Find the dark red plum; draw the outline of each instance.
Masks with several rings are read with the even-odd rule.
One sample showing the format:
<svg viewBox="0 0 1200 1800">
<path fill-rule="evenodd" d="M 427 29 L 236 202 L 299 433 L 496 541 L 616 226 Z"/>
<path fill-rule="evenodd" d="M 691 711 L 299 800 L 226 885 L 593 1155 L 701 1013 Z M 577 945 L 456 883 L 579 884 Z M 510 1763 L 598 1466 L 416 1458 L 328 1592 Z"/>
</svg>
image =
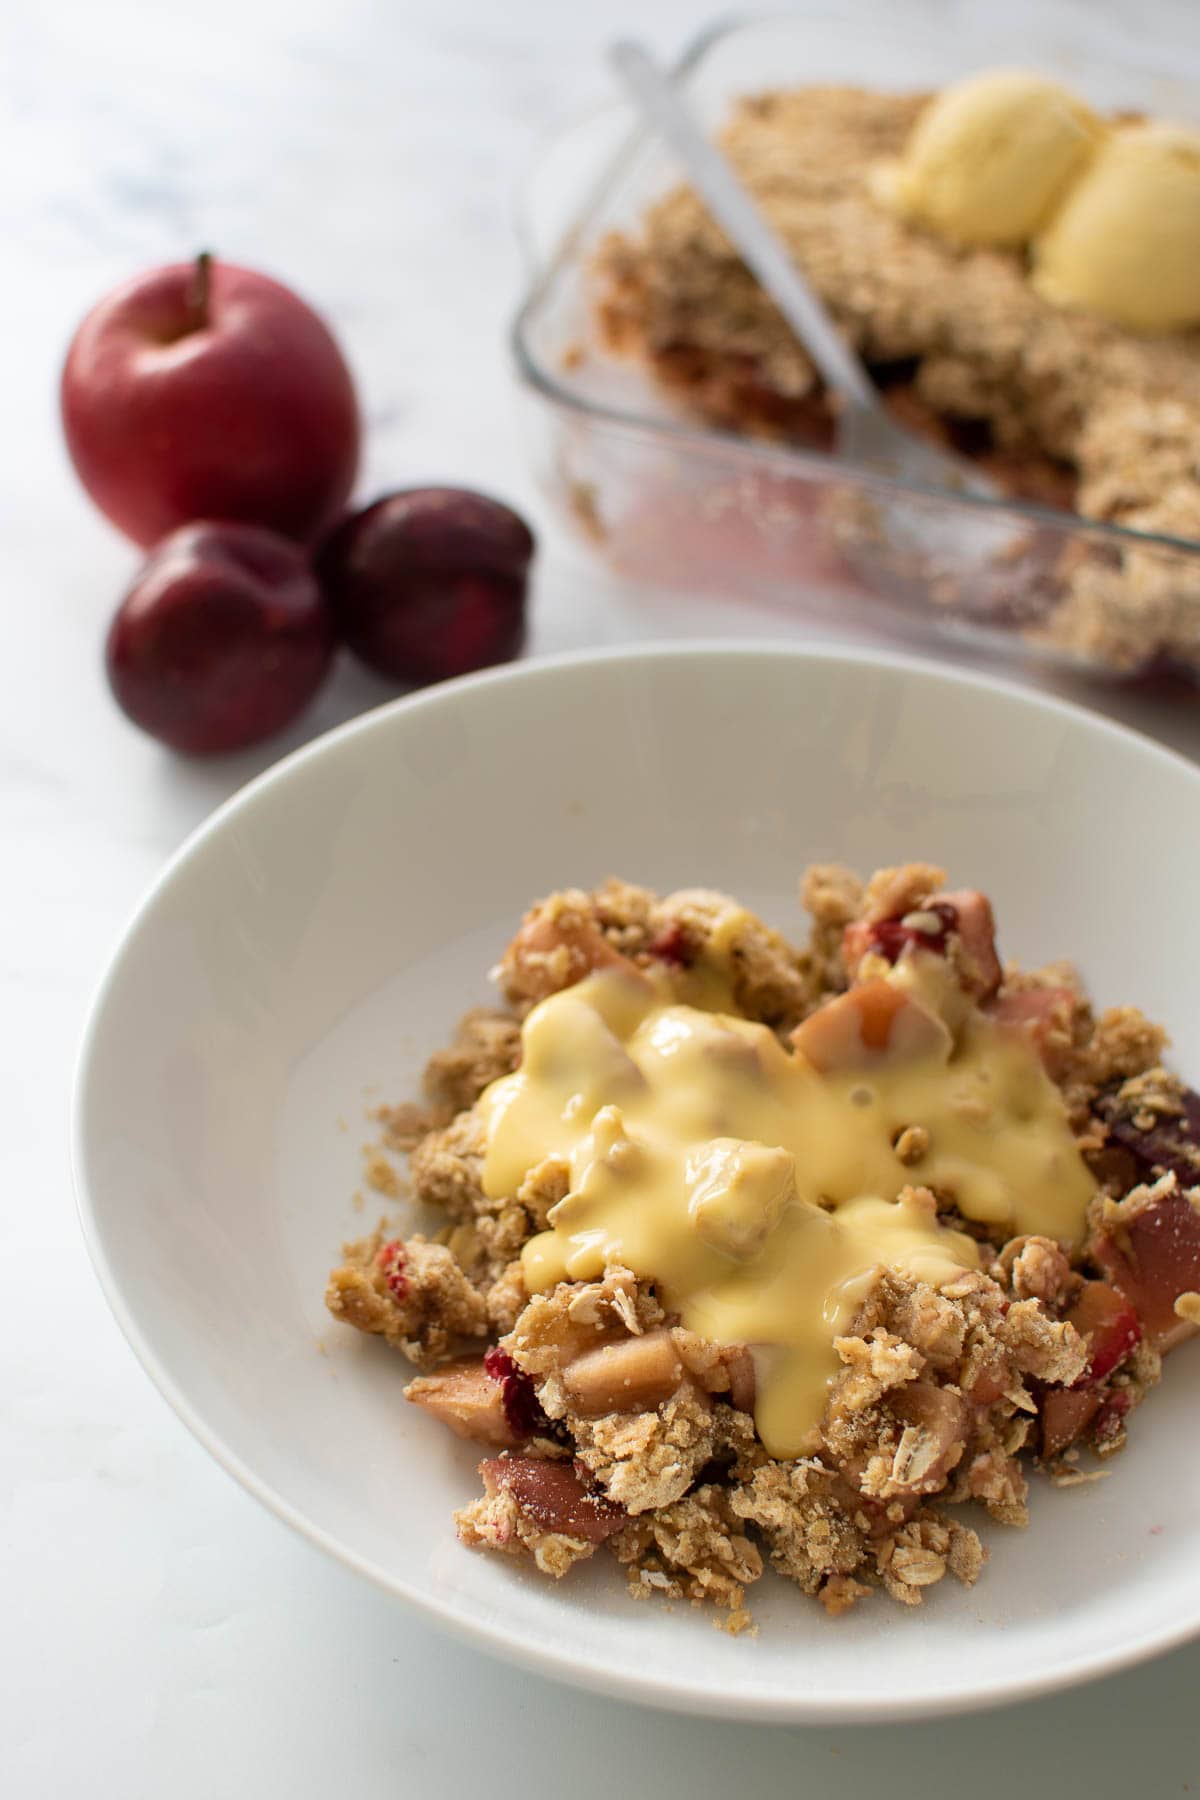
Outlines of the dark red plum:
<svg viewBox="0 0 1200 1800">
<path fill-rule="evenodd" d="M 524 643 L 526 589 L 536 543 L 528 527 L 515 512 L 495 500 L 463 489 L 427 488 L 394 493 L 342 521 L 320 551 L 316 567 L 340 637 L 360 660 L 394 680 L 422 685 L 515 658 Z"/>
<path fill-rule="evenodd" d="M 105 660 L 111 688 L 125 713 L 144 730 L 175 750 L 198 756 L 234 751 L 271 736 L 292 721 L 313 697 L 329 669 L 336 642 L 327 607 L 303 553 L 294 543 L 258 527 L 202 522 L 182 528 L 163 540 L 146 560 L 111 624 Z"/>
</svg>

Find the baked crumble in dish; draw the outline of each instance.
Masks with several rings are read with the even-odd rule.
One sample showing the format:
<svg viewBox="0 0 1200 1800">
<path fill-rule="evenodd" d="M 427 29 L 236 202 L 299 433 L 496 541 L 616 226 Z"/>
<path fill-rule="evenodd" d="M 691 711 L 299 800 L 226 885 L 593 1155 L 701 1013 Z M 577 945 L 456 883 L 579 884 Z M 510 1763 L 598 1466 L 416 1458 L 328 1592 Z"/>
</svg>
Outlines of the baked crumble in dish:
<svg viewBox="0 0 1200 1800">
<path fill-rule="evenodd" d="M 818 86 L 748 95 L 737 103 L 719 139 L 733 166 L 858 351 L 902 424 L 975 460 L 1003 493 L 1153 536 L 1147 541 L 1056 539 L 1033 529 L 997 557 L 992 580 L 912 566 L 908 583 L 937 608 L 959 609 L 1118 672 L 1155 662 L 1193 668 L 1200 664 L 1200 576 L 1191 561 L 1200 543 L 1200 304 L 1200 133 L 1153 122 L 1097 118 L 1078 102 L 1083 153 L 1042 224 L 990 231 L 989 190 L 974 210 L 934 203 L 996 157 L 996 134 L 977 145 L 963 128 L 960 169 L 942 142 L 929 197 L 894 177 L 912 169 L 934 108 L 961 104 L 957 89 L 931 96 Z M 639 362 L 684 412 L 720 429 L 827 452 L 834 447 L 834 414 L 811 359 L 691 189 L 679 185 L 650 207 L 637 228 L 610 233 L 597 249 L 592 276 L 599 340 L 604 351 Z M 825 522 L 842 546 L 870 547 L 871 507 L 842 500 Z M 1042 162 L 1013 162 L 1013 184 L 1030 191 Z M 1131 289 L 1116 319 L 1093 308 Z M 1166 264 L 1188 256 L 1177 284 Z M 976 77 L 979 86 L 1017 77 Z"/>
<path fill-rule="evenodd" d="M 749 1623 L 744 1592 L 770 1565 L 837 1616 L 876 1587 L 908 1607 L 948 1573 L 972 1585 L 986 1557 L 964 1503 L 1007 1525 L 1024 1525 L 1030 1468 L 1063 1485 L 1095 1479 L 1126 1436 L 1130 1415 L 1159 1377 L 1162 1354 L 1200 1327 L 1200 1099 L 1161 1063 L 1166 1035 L 1131 1006 L 1094 1014 L 1069 963 L 1026 972 L 997 958 L 991 904 L 979 891 L 947 891 L 942 870 L 920 863 L 859 878 L 837 865 L 810 867 L 802 884 L 812 932 L 801 950 L 726 895 L 693 889 L 663 897 L 620 881 L 554 894 L 527 913 L 495 973 L 507 1008 L 469 1012 L 452 1045 L 429 1061 L 423 1103 L 380 1109 L 389 1148 L 409 1150 L 413 1197 L 446 1215 L 437 1235 L 399 1237 L 384 1226 L 345 1249 L 325 1292 L 333 1316 L 388 1343 L 422 1371 L 403 1389 L 408 1400 L 481 1450 L 482 1493 L 454 1516 L 462 1543 L 526 1561 L 555 1579 L 603 1548 L 624 1566 L 632 1593 L 715 1602 L 735 1632 Z"/>
</svg>

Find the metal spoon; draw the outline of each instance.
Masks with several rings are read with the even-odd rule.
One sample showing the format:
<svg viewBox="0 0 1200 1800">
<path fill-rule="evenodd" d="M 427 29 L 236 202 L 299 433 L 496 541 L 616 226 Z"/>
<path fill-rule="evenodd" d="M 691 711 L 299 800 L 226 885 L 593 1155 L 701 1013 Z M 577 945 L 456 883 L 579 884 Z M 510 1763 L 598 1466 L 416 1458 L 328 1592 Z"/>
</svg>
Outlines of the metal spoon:
<svg viewBox="0 0 1200 1800">
<path fill-rule="evenodd" d="M 809 353 L 835 403 L 837 448 L 843 458 L 920 486 L 998 499 L 998 489 L 971 462 L 935 447 L 905 430 L 890 415 L 861 361 L 842 336 L 825 307 L 721 151 L 703 133 L 669 75 L 640 44 L 623 40 L 612 47 L 609 57 L 644 119 L 669 141 L 685 165 L 689 181 Z"/>
</svg>

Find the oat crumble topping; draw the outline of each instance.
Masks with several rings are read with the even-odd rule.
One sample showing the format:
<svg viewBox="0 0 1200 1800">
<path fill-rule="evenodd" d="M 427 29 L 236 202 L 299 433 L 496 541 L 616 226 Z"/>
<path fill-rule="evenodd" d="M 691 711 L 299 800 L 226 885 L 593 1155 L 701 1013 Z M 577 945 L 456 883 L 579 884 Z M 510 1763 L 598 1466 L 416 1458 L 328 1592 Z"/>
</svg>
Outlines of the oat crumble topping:
<svg viewBox="0 0 1200 1800">
<path fill-rule="evenodd" d="M 696 890 L 662 897 L 623 882 L 553 895 L 529 912 L 495 973 L 510 1010 L 474 1010 L 428 1067 L 423 1105 L 376 1109 L 388 1151 L 409 1148 L 412 1195 L 446 1217 L 435 1239 L 379 1228 L 345 1248 L 325 1292 L 333 1316 L 398 1350 L 422 1372 L 404 1390 L 415 1405 L 482 1450 L 482 1493 L 454 1515 L 463 1544 L 527 1561 L 555 1580 L 607 1546 L 635 1595 L 715 1605 L 732 1633 L 753 1629 L 745 1595 L 769 1566 L 836 1617 L 876 1591 L 910 1608 L 948 1574 L 967 1587 L 980 1578 L 987 1553 L 961 1509 L 972 1505 L 1001 1525 L 1026 1524 L 1028 1474 L 1041 1466 L 1059 1488 L 1091 1483 L 1106 1471 L 1078 1464 L 1080 1446 L 1106 1458 L 1124 1444 L 1130 1414 L 1160 1377 L 1162 1354 L 1200 1326 L 1200 1100 L 1161 1064 L 1165 1035 L 1130 1006 L 1094 1014 L 1069 964 L 1025 972 L 997 960 L 989 904 L 970 889 L 946 893 L 941 869 L 915 863 L 862 880 L 838 867 L 810 868 L 802 891 L 813 920 L 807 945 L 798 949 L 727 896 Z M 739 1015 L 819 1054 L 817 1028 L 869 986 L 940 970 L 952 1013 L 979 1013 L 1027 1039 L 1054 1086 L 1096 1190 L 1076 1242 L 961 1217 L 955 1193 L 921 1187 L 921 1162 L 936 1153 L 936 1135 L 917 1117 L 895 1130 L 895 1155 L 913 1183 L 893 1196 L 930 1220 L 971 1226 L 979 1261 L 932 1280 L 877 1265 L 840 1336 L 816 1440 L 802 1455 L 769 1455 L 754 1419 L 761 1374 L 747 1350 L 686 1328 L 654 1278 L 620 1265 L 532 1292 L 521 1255 L 571 1191 L 570 1161 L 548 1154 L 507 1194 L 485 1190 L 486 1093 L 521 1064 L 521 1023 L 534 1004 L 614 964 L 651 972 L 681 993 L 718 979 Z"/>
</svg>

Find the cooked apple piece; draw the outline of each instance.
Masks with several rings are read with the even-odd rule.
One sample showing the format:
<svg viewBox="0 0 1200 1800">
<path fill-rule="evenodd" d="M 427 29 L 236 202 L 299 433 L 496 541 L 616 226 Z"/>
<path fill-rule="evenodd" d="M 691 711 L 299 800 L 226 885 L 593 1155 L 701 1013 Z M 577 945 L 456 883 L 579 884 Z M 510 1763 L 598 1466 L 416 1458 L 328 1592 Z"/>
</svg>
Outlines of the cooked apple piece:
<svg viewBox="0 0 1200 1800">
<path fill-rule="evenodd" d="M 844 962 L 852 981 L 864 956 L 873 952 L 894 965 L 906 951 L 921 949 L 949 956 L 953 937 L 959 944 L 958 968 L 965 989 L 979 999 L 989 998 L 998 988 L 1003 974 L 995 949 L 995 926 L 990 902 L 978 890 L 959 890 L 936 894 L 897 918 L 855 920 L 845 928 L 842 944 Z"/>
<path fill-rule="evenodd" d="M 716 1400 L 724 1401 L 742 1411 L 752 1412 L 755 1404 L 756 1378 L 753 1354 L 747 1345 L 724 1345 L 700 1337 L 679 1327 L 673 1327 L 671 1333 L 686 1373 L 697 1386 Z"/>
<path fill-rule="evenodd" d="M 576 1411 L 586 1417 L 598 1417 L 609 1413 L 651 1410 L 673 1394 L 684 1379 L 684 1368 L 669 1329 L 663 1329 L 600 1346 L 574 1359 L 563 1371 L 562 1381 Z"/>
<path fill-rule="evenodd" d="M 964 986 L 980 1000 L 989 999 L 1000 986 L 1003 972 L 995 947 L 995 922 L 991 905 L 986 896 L 977 890 L 958 890 L 933 896 L 930 908 L 949 907 L 957 918 L 951 930 L 957 933 L 961 947 L 960 972 Z"/>
<path fill-rule="evenodd" d="M 1069 988 L 1047 987 L 1009 991 L 998 996 L 992 1015 L 999 1026 L 1025 1034 L 1052 1077 L 1062 1074 L 1071 1042 L 1071 1019 L 1076 997 Z"/>
<path fill-rule="evenodd" d="M 1126 1297 L 1107 1282 L 1092 1280 L 1086 1282 L 1065 1316 L 1085 1340 L 1088 1353 L 1088 1366 L 1077 1386 L 1099 1384 L 1123 1362 L 1142 1338 L 1142 1325 L 1137 1313 Z"/>
<path fill-rule="evenodd" d="M 746 1346 L 734 1346 L 722 1351 L 722 1359 L 725 1363 L 729 1377 L 729 1401 L 732 1406 L 747 1413 L 753 1413 L 756 1399 L 756 1371 L 751 1351 Z"/>
<path fill-rule="evenodd" d="M 1091 1427 L 1090 1438 L 1098 1454 L 1105 1455 L 1120 1447 L 1124 1440 L 1126 1416 L 1136 1403 L 1137 1396 L 1131 1387 L 1118 1387 L 1108 1391 Z"/>
<path fill-rule="evenodd" d="M 1198 1325 L 1175 1309 L 1177 1301 L 1200 1290 L 1200 1208 L 1172 1172 L 1149 1187 L 1137 1188 L 1121 1202 L 1107 1204 L 1088 1244 L 1091 1258 L 1132 1305 L 1157 1348 L 1164 1352 L 1195 1333 Z"/>
<path fill-rule="evenodd" d="M 407 1399 L 447 1425 L 460 1437 L 502 1448 L 515 1447 L 531 1434 L 515 1431 L 505 1407 L 503 1385 L 487 1373 L 483 1358 L 466 1357 L 447 1364 L 435 1373 L 415 1379 L 404 1390 Z"/>
<path fill-rule="evenodd" d="M 1048 1388 L 1043 1396 L 1039 1410 L 1040 1426 L 1040 1452 L 1043 1459 L 1049 1460 L 1059 1455 L 1079 1438 L 1101 1409 L 1105 1397 L 1102 1388 L 1093 1387 Z"/>
<path fill-rule="evenodd" d="M 901 989 L 882 977 L 865 981 L 819 1007 L 791 1032 L 790 1043 L 821 1073 L 867 1066 L 885 1055 L 920 1056 L 949 1041 L 945 1026 Z"/>
<path fill-rule="evenodd" d="M 621 1528 L 628 1518 L 624 1509 L 589 1487 L 571 1463 L 515 1456 L 486 1459 L 478 1466 L 489 1498 L 503 1491 L 511 1493 L 521 1511 L 543 1532 L 555 1533 L 599 1543 Z"/>
<path fill-rule="evenodd" d="M 1106 1281 L 1087 1280 L 1064 1318 L 1084 1337 L 1089 1357 L 1085 1372 L 1071 1387 L 1051 1387 L 1044 1390 L 1039 1407 L 1041 1455 L 1048 1459 L 1058 1455 L 1081 1436 L 1123 1390 L 1105 1389 L 1106 1380 L 1135 1349 L 1142 1336 L 1142 1321 L 1127 1297 Z M 1112 1408 L 1115 1417 L 1119 1419 L 1127 1408 L 1127 1403 Z"/>
<path fill-rule="evenodd" d="M 966 1400 L 954 1390 L 917 1380 L 904 1386 L 891 1400 L 892 1409 L 906 1427 L 897 1450 L 887 1488 L 887 1494 L 924 1494 L 938 1491 L 962 1456 L 969 1429 L 970 1412 Z"/>
</svg>

